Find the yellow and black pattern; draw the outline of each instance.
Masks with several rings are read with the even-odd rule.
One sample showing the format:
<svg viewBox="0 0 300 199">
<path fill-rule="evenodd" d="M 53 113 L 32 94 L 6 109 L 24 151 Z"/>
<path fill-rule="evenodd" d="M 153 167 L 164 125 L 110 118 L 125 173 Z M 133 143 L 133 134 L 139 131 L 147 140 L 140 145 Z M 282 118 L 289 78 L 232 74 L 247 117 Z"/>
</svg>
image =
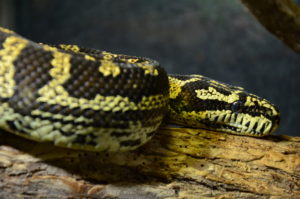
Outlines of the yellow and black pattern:
<svg viewBox="0 0 300 199">
<path fill-rule="evenodd" d="M 48 45 L 35 43 L 18 35 L 12 31 L 0 27 L 0 127 L 8 131 L 24 137 L 38 141 L 49 141 L 59 146 L 77 149 L 100 151 L 121 151 L 134 149 L 149 141 L 167 113 L 171 121 L 180 124 L 238 134 L 257 136 L 263 136 L 272 132 L 277 128 L 279 121 L 279 112 L 274 106 L 265 100 L 246 92 L 242 88 L 230 86 L 198 75 L 183 76 L 179 75 L 167 75 L 156 61 L 146 58 L 108 53 L 103 51 L 79 47 L 75 45 Z"/>
<path fill-rule="evenodd" d="M 278 127 L 279 121 L 279 112 L 277 108 L 266 100 L 259 97 L 253 94 L 247 93 L 243 88 L 229 85 L 208 78 L 200 75 L 189 75 L 185 76 L 181 75 L 169 75 L 170 87 L 169 118 L 172 122 L 183 125 L 196 127 L 242 135 L 255 136 L 259 137 L 267 135 L 273 132 Z"/>
</svg>

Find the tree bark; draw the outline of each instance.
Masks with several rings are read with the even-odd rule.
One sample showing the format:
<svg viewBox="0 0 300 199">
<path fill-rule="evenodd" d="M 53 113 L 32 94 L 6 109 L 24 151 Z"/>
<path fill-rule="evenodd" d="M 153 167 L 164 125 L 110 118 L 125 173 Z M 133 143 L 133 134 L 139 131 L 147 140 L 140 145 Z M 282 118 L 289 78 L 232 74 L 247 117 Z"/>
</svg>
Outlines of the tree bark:
<svg viewBox="0 0 300 199">
<path fill-rule="evenodd" d="M 179 198 L 183 199 L 206 198 L 300 198 L 300 137 L 276 136 L 271 136 L 264 138 L 256 138 L 218 133 L 196 129 L 161 127 L 152 140 L 140 148 L 134 151 L 119 153 L 103 153 L 78 151 L 55 147 L 47 143 L 36 143 L 2 131 L 0 137 L 0 198 L 107 198 L 150 199 L 155 198 L 170 199 Z"/>
<path fill-rule="evenodd" d="M 296 52 L 300 54 L 300 8 L 291 0 L 241 0 L 258 20 L 263 26 L 287 45 Z"/>
</svg>

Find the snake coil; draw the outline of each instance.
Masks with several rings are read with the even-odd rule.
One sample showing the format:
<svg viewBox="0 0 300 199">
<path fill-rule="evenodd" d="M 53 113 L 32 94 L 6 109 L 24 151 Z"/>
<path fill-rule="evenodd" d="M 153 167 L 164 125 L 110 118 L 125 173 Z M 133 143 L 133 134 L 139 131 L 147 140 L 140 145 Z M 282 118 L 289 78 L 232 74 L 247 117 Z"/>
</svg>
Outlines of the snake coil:
<svg viewBox="0 0 300 199">
<path fill-rule="evenodd" d="M 51 46 L 33 42 L 7 29 L 0 27 L 0 127 L 14 134 L 37 141 L 48 141 L 60 146 L 77 149 L 96 151 L 122 151 L 135 149 L 151 139 L 164 117 L 168 118 L 170 122 L 186 126 L 242 135 L 255 136 L 264 136 L 270 134 L 279 126 L 279 112 L 277 108 L 266 100 L 247 92 L 241 88 L 225 84 L 200 75 L 167 75 L 157 61 L 146 58 L 109 53 L 104 51 L 85 48 L 74 45 L 57 45 Z"/>
</svg>

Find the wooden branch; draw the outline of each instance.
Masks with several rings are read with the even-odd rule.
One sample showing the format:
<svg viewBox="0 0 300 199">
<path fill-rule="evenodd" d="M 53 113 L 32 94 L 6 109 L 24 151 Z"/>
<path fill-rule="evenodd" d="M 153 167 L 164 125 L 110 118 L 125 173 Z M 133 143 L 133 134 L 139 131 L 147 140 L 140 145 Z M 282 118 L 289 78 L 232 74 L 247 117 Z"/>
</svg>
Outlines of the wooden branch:
<svg viewBox="0 0 300 199">
<path fill-rule="evenodd" d="M 296 52 L 300 54 L 300 8 L 291 0 L 241 0 L 248 8 L 263 26 L 287 45 Z"/>
<path fill-rule="evenodd" d="M 32 142 L 4 132 L 0 133 L 0 198 L 114 198 L 137 198 L 141 199 L 164 198 L 172 199 L 177 198 L 185 199 L 202 198 L 295 198 L 300 195 L 300 137 L 272 136 L 265 138 L 256 138 L 217 133 L 196 129 L 162 127 L 151 141 L 137 150 L 123 153 L 102 153 L 75 151 L 56 147 L 49 144 Z"/>
</svg>

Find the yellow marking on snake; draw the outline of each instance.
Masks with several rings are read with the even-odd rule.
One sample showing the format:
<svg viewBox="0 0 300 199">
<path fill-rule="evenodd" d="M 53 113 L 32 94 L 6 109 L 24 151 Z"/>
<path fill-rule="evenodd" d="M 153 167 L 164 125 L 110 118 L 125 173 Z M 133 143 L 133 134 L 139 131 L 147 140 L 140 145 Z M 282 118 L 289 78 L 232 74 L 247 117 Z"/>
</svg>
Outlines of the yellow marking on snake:
<svg viewBox="0 0 300 199">
<path fill-rule="evenodd" d="M 86 55 L 83 57 L 87 60 L 91 61 L 95 61 L 97 60 L 93 57 L 88 55 Z"/>
<path fill-rule="evenodd" d="M 124 61 L 128 61 L 128 63 L 135 63 L 139 61 L 139 59 L 129 59 L 125 60 L 127 59 L 121 59 Z"/>
<path fill-rule="evenodd" d="M 101 66 L 99 68 L 99 72 L 100 72 L 105 76 L 110 76 L 114 77 L 118 76 L 121 72 L 121 70 L 119 66 L 112 62 L 110 61 L 104 60 L 101 62 Z"/>
<path fill-rule="evenodd" d="M 146 63 L 145 65 L 145 63 L 143 64 L 138 63 L 137 66 L 138 66 L 144 70 L 146 75 L 149 74 L 155 76 L 159 75 L 158 74 L 158 70 L 152 67 L 154 66 L 151 65 Z"/>
<path fill-rule="evenodd" d="M 70 71 L 71 65 L 70 63 L 71 55 L 64 53 L 60 52 L 55 48 L 47 46 L 44 46 L 44 50 L 53 52 L 53 57 L 54 57 L 51 63 L 53 67 L 49 72 L 53 79 L 46 85 L 39 90 L 39 94 L 42 96 L 37 100 L 42 102 L 46 102 L 50 104 L 55 104 L 57 99 L 63 99 L 67 100 L 68 93 L 64 92 L 64 88 L 60 85 L 63 84 L 70 76 Z M 65 103 L 64 105 L 65 107 L 69 104 Z"/>
<path fill-rule="evenodd" d="M 94 99 L 90 100 L 82 98 L 77 98 L 69 96 L 68 92 L 60 85 L 54 85 L 50 84 L 39 90 L 41 96 L 36 100 L 39 102 L 44 102 L 50 104 L 57 104 L 63 106 L 68 106 L 71 108 L 89 109 L 98 110 L 111 111 L 115 112 L 117 111 L 121 111 L 125 112 L 131 110 L 148 110 L 162 107 L 166 100 L 164 96 L 160 94 L 147 97 L 143 97 L 139 103 L 135 103 L 131 101 L 128 97 L 116 96 L 105 96 L 97 95 Z"/>
<path fill-rule="evenodd" d="M 230 103 L 232 103 L 238 100 L 239 98 L 238 92 L 239 94 L 240 92 L 241 91 L 234 92 L 229 95 L 225 95 L 219 92 L 214 88 L 213 87 L 209 87 L 207 91 L 207 89 L 199 89 L 194 91 L 197 93 L 197 98 L 204 100 L 210 99 L 211 100 L 217 100 L 224 101 Z"/>
<path fill-rule="evenodd" d="M 1 27 L 0 26 L 0 31 L 11 34 L 15 33 L 14 32 L 14 31 Z"/>
<path fill-rule="evenodd" d="M 80 48 L 76 45 L 70 45 L 60 44 L 59 46 L 63 49 L 75 52 L 79 52 L 80 50 Z"/>
<path fill-rule="evenodd" d="M 1 62 L 0 69 L 0 97 L 5 98 L 11 97 L 13 95 L 14 91 L 13 91 L 15 84 L 15 82 L 13 78 L 15 73 L 13 62 L 17 59 L 20 53 L 26 46 L 28 42 L 28 41 L 17 37 L 11 36 L 13 37 L 9 37 L 4 41 L 2 50 L 0 50 L 0 64 Z M 5 31 L 8 32 L 10 31 Z"/>
<path fill-rule="evenodd" d="M 34 116 L 41 116 L 45 118 L 50 118 L 57 119 L 63 121 L 67 121 L 82 122 L 87 123 L 87 124 L 92 122 L 92 120 L 84 117 L 83 116 L 77 117 L 75 117 L 71 115 L 66 116 L 58 113 L 59 114 L 53 114 L 49 112 L 45 112 L 40 110 L 34 110 L 30 113 Z"/>
<path fill-rule="evenodd" d="M 105 51 L 102 52 L 103 56 L 103 59 L 106 60 L 113 60 L 111 59 L 115 58 L 119 56 L 117 54 L 113 54 Z"/>
<path fill-rule="evenodd" d="M 59 45 L 58 46 L 58 47 L 64 50 L 72 52 L 76 52 L 76 53 L 84 55 L 84 57 L 86 60 L 95 61 L 97 60 L 93 57 L 85 53 L 81 52 L 80 51 L 80 47 L 76 45 L 69 45 L 61 44 Z"/>
<path fill-rule="evenodd" d="M 158 102 L 166 101 L 164 96 L 160 94 L 148 97 L 143 97 L 140 103 L 136 104 L 136 103 L 130 101 L 129 97 L 113 96 L 106 96 L 97 95 L 94 100 L 89 100 L 82 98 L 77 98 L 69 96 L 68 92 L 61 86 L 70 76 L 70 70 L 71 66 L 70 63 L 71 55 L 57 51 L 56 49 L 45 45 L 44 49 L 53 52 L 54 59 L 50 63 L 54 66 L 50 71 L 50 73 L 53 78 L 51 82 L 39 90 L 39 94 L 42 96 L 37 99 L 38 102 L 43 102 L 51 104 L 58 104 L 62 106 L 68 106 L 72 108 L 90 109 L 97 110 L 112 111 L 114 112 L 119 111 L 140 110 L 144 110 L 156 108 L 160 108 L 163 104 Z M 99 68 L 100 71 L 104 76 L 111 75 L 114 77 L 118 75 L 120 71 L 119 67 L 111 62 L 106 61 L 102 61 L 102 64 Z M 111 54 L 107 54 L 108 56 Z"/>
<path fill-rule="evenodd" d="M 191 82 L 199 81 L 199 79 L 203 76 L 198 76 L 200 77 L 191 78 L 188 80 L 180 80 L 176 78 L 170 77 L 169 77 L 170 93 L 170 99 L 175 99 L 181 91 L 182 90 L 182 86 L 183 86 Z"/>
</svg>

